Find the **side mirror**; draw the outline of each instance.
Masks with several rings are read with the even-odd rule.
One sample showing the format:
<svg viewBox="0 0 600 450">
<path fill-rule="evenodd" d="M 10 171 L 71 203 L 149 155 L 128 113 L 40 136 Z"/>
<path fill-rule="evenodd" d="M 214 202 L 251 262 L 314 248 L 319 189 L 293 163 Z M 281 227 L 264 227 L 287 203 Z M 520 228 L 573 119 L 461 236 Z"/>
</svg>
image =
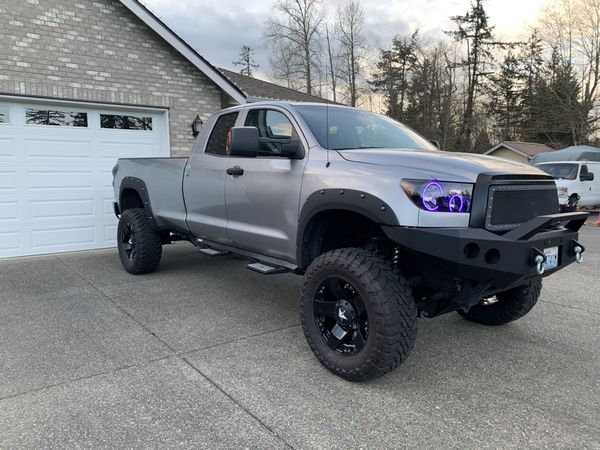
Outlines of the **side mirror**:
<svg viewBox="0 0 600 450">
<path fill-rule="evenodd" d="M 441 146 L 438 140 L 434 139 L 430 139 L 429 141 L 438 149 L 441 150 Z"/>
<path fill-rule="evenodd" d="M 286 157 L 292 159 L 301 159 L 304 157 L 302 143 L 297 139 L 293 139 L 286 143 L 281 143 L 281 156 Z"/>
<path fill-rule="evenodd" d="M 580 181 L 593 181 L 594 179 L 594 173 L 588 172 L 588 173 L 580 175 Z"/>
<path fill-rule="evenodd" d="M 255 157 L 258 155 L 259 147 L 259 141 L 258 128 L 249 126 L 247 127 L 232 127 L 228 133 L 226 151 L 229 156 L 247 157 Z"/>
</svg>

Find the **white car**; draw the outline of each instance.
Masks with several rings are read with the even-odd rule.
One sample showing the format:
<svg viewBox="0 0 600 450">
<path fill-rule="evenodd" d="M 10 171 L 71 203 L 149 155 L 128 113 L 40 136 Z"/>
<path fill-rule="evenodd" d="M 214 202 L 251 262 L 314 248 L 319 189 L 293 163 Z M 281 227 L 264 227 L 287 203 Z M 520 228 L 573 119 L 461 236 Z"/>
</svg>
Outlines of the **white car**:
<svg viewBox="0 0 600 450">
<path fill-rule="evenodd" d="M 553 162 L 540 163 L 535 166 L 551 175 L 555 178 L 558 191 L 559 201 L 561 205 L 566 203 L 569 197 L 574 194 L 578 194 L 580 198 L 578 205 L 580 207 L 591 207 L 600 205 L 600 162 L 582 161 L 558 161 Z"/>
</svg>

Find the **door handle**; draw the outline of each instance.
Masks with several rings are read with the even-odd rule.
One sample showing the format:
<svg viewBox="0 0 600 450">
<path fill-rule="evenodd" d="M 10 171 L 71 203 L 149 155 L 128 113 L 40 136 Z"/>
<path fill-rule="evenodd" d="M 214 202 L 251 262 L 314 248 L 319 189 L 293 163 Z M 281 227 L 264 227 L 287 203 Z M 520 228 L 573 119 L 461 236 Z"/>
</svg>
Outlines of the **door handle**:
<svg viewBox="0 0 600 450">
<path fill-rule="evenodd" d="M 244 170 L 241 167 L 237 166 L 233 166 L 235 167 L 227 168 L 226 173 L 229 175 L 236 176 L 240 176 L 244 174 Z"/>
</svg>

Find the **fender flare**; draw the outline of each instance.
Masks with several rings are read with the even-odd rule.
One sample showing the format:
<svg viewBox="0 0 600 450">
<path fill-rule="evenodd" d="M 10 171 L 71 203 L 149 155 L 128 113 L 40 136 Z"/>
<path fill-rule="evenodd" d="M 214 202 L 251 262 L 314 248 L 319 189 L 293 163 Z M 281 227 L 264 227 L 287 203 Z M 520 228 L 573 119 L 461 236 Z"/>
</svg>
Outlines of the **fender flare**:
<svg viewBox="0 0 600 450">
<path fill-rule="evenodd" d="M 123 203 L 123 192 L 127 189 L 135 191 L 138 194 L 142 201 L 142 206 L 146 213 L 149 222 L 152 227 L 158 230 L 159 229 L 155 221 L 149 197 L 148 190 L 144 181 L 140 178 L 127 176 L 128 177 L 123 178 L 119 190 L 119 207 L 121 214 L 125 209 Z"/>
<path fill-rule="evenodd" d="M 304 267 L 304 236 L 310 223 L 315 216 L 321 212 L 334 210 L 354 212 L 362 215 L 379 225 L 388 225 L 390 226 L 399 225 L 398 220 L 392 208 L 385 202 L 373 195 L 365 192 L 351 189 L 322 189 L 311 194 L 306 200 L 301 210 L 298 223 L 298 231 L 296 241 L 297 263 L 299 267 Z"/>
</svg>

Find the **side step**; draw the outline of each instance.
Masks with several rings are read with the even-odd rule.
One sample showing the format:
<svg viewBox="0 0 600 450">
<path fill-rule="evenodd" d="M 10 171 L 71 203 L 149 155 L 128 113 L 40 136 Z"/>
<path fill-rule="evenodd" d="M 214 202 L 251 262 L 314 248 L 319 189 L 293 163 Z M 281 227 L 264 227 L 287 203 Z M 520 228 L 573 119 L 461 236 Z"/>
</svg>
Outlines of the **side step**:
<svg viewBox="0 0 600 450">
<path fill-rule="evenodd" d="M 199 252 L 205 255 L 213 257 L 219 256 L 226 255 L 230 253 L 229 251 L 222 251 L 210 248 L 211 247 L 203 247 L 198 249 Z"/>
<path fill-rule="evenodd" d="M 250 260 L 246 267 L 251 270 L 265 275 L 278 274 L 284 273 L 288 271 L 286 268 L 278 266 L 271 266 L 260 262 L 255 260 Z"/>
</svg>

